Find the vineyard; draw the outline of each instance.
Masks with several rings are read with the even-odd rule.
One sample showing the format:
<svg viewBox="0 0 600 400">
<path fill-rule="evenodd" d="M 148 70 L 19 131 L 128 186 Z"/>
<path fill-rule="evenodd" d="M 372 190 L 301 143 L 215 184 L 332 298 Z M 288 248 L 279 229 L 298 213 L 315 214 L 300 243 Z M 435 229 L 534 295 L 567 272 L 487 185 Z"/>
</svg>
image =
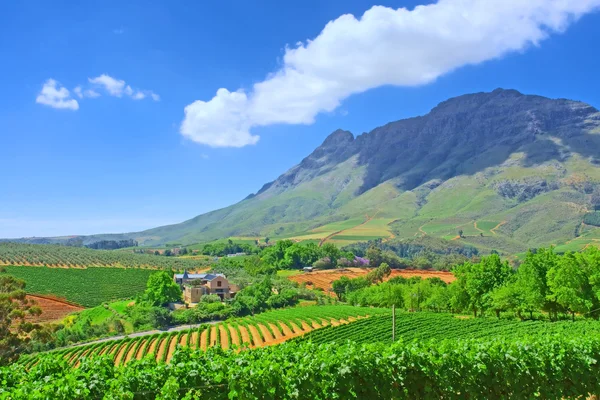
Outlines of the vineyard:
<svg viewBox="0 0 600 400">
<path fill-rule="evenodd" d="M 526 321 L 492 318 L 461 319 L 448 314 L 426 313 L 397 313 L 395 335 L 397 340 L 409 341 L 414 340 L 420 341 L 432 339 L 440 340 L 445 339 L 453 340 L 464 339 L 494 339 L 498 338 L 517 339 L 528 336 L 549 336 L 559 334 L 574 338 L 595 336 L 600 339 L 600 322 L 587 320 L 574 322 L 568 321 L 558 322 Z M 328 327 L 308 334 L 295 340 L 310 341 L 317 344 L 344 341 L 350 340 L 360 344 L 366 344 L 376 342 L 392 342 L 392 319 L 391 312 L 383 314 L 334 328 Z"/>
<path fill-rule="evenodd" d="M 51 353 L 61 355 L 70 365 L 78 366 L 83 357 L 94 357 L 102 354 L 111 357 L 116 365 L 122 365 L 135 359 L 139 360 L 151 353 L 156 361 L 170 362 L 178 345 L 195 349 L 206 350 L 211 347 L 219 347 L 223 349 L 235 348 L 253 348 L 274 345 L 324 327 L 341 325 L 387 312 L 387 310 L 346 306 L 309 306 L 272 311 L 252 316 L 214 324 L 207 324 L 192 330 L 185 330 L 134 338 L 128 338 L 116 341 L 108 341 L 57 350 Z M 29 367 L 37 361 L 37 355 L 22 358 L 22 362 Z"/>
<path fill-rule="evenodd" d="M 339 279 L 343 276 L 350 278 L 365 277 L 372 269 L 366 268 L 344 268 L 346 269 L 327 270 L 301 274 L 290 276 L 287 278 L 300 284 L 305 283 L 308 288 L 319 288 L 326 292 L 330 290 L 332 282 Z M 455 277 L 451 272 L 441 271 L 418 270 L 400 269 L 394 269 L 388 279 L 399 276 L 407 278 L 419 276 L 424 279 L 437 277 L 448 283 L 454 281 Z"/>
<path fill-rule="evenodd" d="M 597 361 L 600 357 L 600 340 L 596 337 L 576 337 L 557 337 L 481 340 L 400 342 L 391 344 L 358 345 L 350 342 L 341 344 L 288 343 L 246 351 L 224 351 L 216 347 L 203 351 L 192 351 L 186 348 L 176 350 L 169 365 L 150 358 L 131 362 L 124 366 L 114 366 L 114 346 L 106 346 L 108 357 L 87 358 L 74 356 L 69 358 L 43 356 L 36 365 L 14 364 L 0 369 L 0 399 L 62 398 L 195 399 L 373 399 L 584 399 L 600 392 L 600 378 Z M 157 344 L 155 340 L 141 348 L 133 345 L 117 353 L 121 355 L 140 354 Z M 79 368 L 70 367 L 74 358 L 82 358 Z"/>
<path fill-rule="evenodd" d="M 54 245 L 42 245 L 7 243 L 0 243 L 0 265 L 46 266 L 67 268 L 72 267 L 78 268 L 95 267 L 106 267 L 139 268 L 137 267 L 168 269 L 194 269 L 206 267 L 206 260 L 201 260 L 130 253 L 125 251 L 109 250 L 95 250 L 84 248 Z"/>
<path fill-rule="evenodd" d="M 155 271 L 147 269 L 135 269 L 91 267 L 86 269 L 13 266 L 3 267 L 8 274 L 24 280 L 26 284 L 26 291 L 31 294 L 50 295 L 68 300 L 86 307 L 94 307 L 113 300 L 130 298 L 144 291 L 148 277 Z M 94 252 L 105 252 L 100 250 L 90 250 Z"/>
</svg>

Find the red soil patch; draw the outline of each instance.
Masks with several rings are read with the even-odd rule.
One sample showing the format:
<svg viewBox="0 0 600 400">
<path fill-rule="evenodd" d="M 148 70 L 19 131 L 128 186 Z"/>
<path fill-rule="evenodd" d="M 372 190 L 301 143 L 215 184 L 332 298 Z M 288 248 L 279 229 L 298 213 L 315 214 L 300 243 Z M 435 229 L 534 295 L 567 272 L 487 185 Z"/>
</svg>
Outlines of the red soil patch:
<svg viewBox="0 0 600 400">
<path fill-rule="evenodd" d="M 320 288 L 326 292 L 331 291 L 331 282 L 340 279 L 343 275 L 351 279 L 367 275 L 373 269 L 365 268 L 347 268 L 342 270 L 330 270 L 318 271 L 289 276 L 288 279 L 301 284 L 306 283 L 308 288 Z M 456 279 L 451 272 L 444 271 L 422 270 L 398 269 L 393 269 L 391 275 L 386 280 L 397 276 L 401 276 L 407 278 L 419 276 L 424 279 L 437 277 L 449 284 Z M 331 296 L 336 295 L 332 291 L 330 292 Z"/>
<path fill-rule="evenodd" d="M 32 322 L 39 323 L 60 320 L 71 313 L 84 310 L 84 308 L 77 305 L 51 296 L 31 295 L 26 295 L 27 299 L 35 301 L 36 305 L 42 309 L 42 315 L 27 317 L 27 320 Z"/>
</svg>

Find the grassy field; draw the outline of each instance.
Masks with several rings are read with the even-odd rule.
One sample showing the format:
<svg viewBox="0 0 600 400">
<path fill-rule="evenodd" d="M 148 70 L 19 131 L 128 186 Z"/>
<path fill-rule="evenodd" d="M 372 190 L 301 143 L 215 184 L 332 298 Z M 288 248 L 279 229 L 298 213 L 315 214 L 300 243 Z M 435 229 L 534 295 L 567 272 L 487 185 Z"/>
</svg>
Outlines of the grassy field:
<svg viewBox="0 0 600 400">
<path fill-rule="evenodd" d="M 26 284 L 26 292 L 34 294 L 49 294 L 81 305 L 85 307 L 94 307 L 103 303 L 115 300 L 131 298 L 145 290 L 147 279 L 154 271 L 149 269 L 91 267 L 86 269 L 66 268 L 33 267 L 25 266 L 9 266 L 5 268 L 7 273 L 18 278 L 25 280 Z"/>
</svg>

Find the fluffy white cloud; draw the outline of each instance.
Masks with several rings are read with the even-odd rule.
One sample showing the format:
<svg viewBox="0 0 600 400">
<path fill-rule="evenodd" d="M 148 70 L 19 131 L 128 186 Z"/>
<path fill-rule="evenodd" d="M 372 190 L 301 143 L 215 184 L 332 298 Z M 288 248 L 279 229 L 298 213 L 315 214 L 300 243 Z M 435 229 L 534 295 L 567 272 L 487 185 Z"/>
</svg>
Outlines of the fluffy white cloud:
<svg viewBox="0 0 600 400">
<path fill-rule="evenodd" d="M 281 123 L 294 124 L 311 124 L 319 113 L 333 111 L 348 96 L 384 85 L 413 86 L 430 83 L 442 75 L 466 65 L 473 65 L 536 45 L 553 33 L 559 33 L 584 14 L 594 11 L 600 6 L 600 0 L 441 0 L 434 4 L 419 6 L 412 10 L 374 6 L 358 18 L 348 14 L 329 22 L 316 38 L 286 49 L 282 67 L 263 81 L 255 84 L 248 93 L 240 90 L 233 92 L 220 88 L 213 99 L 206 101 L 196 101 L 185 108 L 185 117 L 179 130 L 183 135 L 197 142 L 211 146 L 228 146 L 239 147 L 256 143 L 259 137 L 249 133 L 252 127 Z"/>
<path fill-rule="evenodd" d="M 251 144 L 255 144 L 260 138 L 249 133 L 250 123 L 247 115 L 248 101 L 246 94 L 240 91 L 236 92 L 230 92 L 226 89 L 219 89 L 215 97 L 207 102 L 198 100 L 184 108 L 185 118 L 180 128 L 181 133 L 195 142 L 207 144 L 214 147 L 241 147 Z"/>
<path fill-rule="evenodd" d="M 104 88 L 111 96 L 121 97 L 123 93 L 126 88 L 124 80 L 119 80 L 105 74 L 103 74 L 94 78 L 88 78 L 89 82 Z M 131 92 L 131 87 L 127 86 L 127 87 Z"/>
<path fill-rule="evenodd" d="M 55 79 L 48 79 L 44 84 L 41 91 L 36 98 L 36 103 L 46 105 L 58 109 L 64 109 L 77 110 L 79 107 L 77 100 L 71 98 L 69 90 L 60 85 Z"/>
</svg>

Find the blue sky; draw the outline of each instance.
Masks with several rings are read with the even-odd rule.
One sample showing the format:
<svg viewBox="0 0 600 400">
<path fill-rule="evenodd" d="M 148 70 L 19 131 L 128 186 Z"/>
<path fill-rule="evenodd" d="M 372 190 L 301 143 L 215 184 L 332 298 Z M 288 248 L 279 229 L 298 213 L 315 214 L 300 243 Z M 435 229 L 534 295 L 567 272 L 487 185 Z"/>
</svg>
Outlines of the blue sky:
<svg viewBox="0 0 600 400">
<path fill-rule="evenodd" d="M 133 231 L 176 222 L 237 202 L 297 163 L 338 127 L 360 134 L 387 122 L 428 112 L 436 104 L 452 96 L 502 87 L 545 96 L 578 99 L 600 107 L 599 60 L 596 44 L 600 34 L 600 17 L 597 0 L 564 1 L 532 0 L 537 6 L 505 8 L 502 2 L 489 1 L 489 10 L 468 6 L 476 0 L 446 0 L 414 13 L 415 1 L 385 1 L 360 19 L 375 4 L 367 1 L 261 1 L 181 2 L 153 1 L 103 2 L 27 1 L 6 3 L 0 18 L 0 82 L 4 95 L 0 99 L 0 125 L 3 167 L 0 171 L 0 237 L 41 236 Z M 525 14 L 531 25 L 521 25 Z M 41 92 L 48 83 L 53 90 Z"/>
</svg>

